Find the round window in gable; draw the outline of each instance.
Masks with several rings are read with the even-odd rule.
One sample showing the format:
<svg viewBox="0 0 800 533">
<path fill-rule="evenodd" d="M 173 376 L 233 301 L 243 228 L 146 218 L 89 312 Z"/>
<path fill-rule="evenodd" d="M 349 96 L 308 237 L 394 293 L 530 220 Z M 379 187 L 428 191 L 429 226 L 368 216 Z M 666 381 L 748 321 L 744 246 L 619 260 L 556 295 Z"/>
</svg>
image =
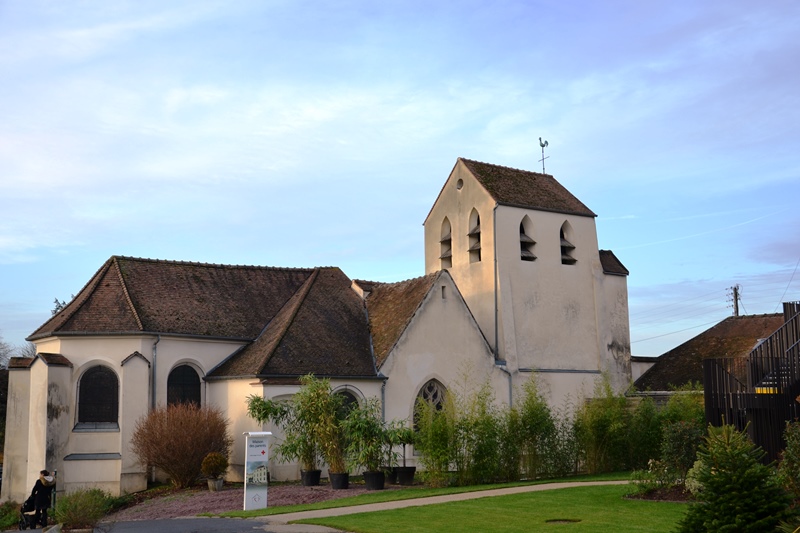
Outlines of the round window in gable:
<svg viewBox="0 0 800 533">
<path fill-rule="evenodd" d="M 462 179 L 458 179 L 456 186 L 457 190 L 461 190 L 463 186 L 463 181 Z"/>
</svg>

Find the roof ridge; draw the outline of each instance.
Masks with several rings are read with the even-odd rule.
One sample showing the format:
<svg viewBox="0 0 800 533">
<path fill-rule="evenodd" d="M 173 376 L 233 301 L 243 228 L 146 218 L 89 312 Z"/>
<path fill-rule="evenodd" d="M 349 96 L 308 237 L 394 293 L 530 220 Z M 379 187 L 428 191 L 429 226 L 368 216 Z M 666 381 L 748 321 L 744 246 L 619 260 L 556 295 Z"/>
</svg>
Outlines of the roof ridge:
<svg viewBox="0 0 800 533">
<path fill-rule="evenodd" d="M 493 167 L 509 169 L 518 172 L 525 172 L 539 175 L 544 176 L 548 176 L 554 178 L 553 174 L 544 173 L 540 173 L 535 171 L 512 167 L 506 165 L 502 165 L 460 157 L 458 159 L 464 161 Z"/>
<path fill-rule="evenodd" d="M 140 331 L 144 330 L 143 324 L 141 320 L 138 312 L 134 304 L 127 286 L 127 284 L 123 276 L 119 263 L 119 258 L 115 256 L 112 256 L 112 262 L 115 268 L 118 279 L 120 283 L 127 302 Z"/>
<path fill-rule="evenodd" d="M 110 259 L 117 259 L 147 263 L 196 266 L 205 267 L 240 269 L 266 270 L 275 271 L 312 271 L 318 268 L 338 268 L 336 267 L 281 267 L 257 265 L 242 265 L 215 263 L 192 261 L 174 260 L 145 258 L 120 255 L 113 255 Z"/>
<path fill-rule="evenodd" d="M 272 348 L 259 366 L 262 371 L 269 363 L 278 347 L 287 333 L 294 321 L 303 303 L 308 295 L 318 276 L 320 269 L 315 269 L 309 277 L 294 294 L 265 326 L 259 336 L 254 341 L 255 344 L 261 336 L 266 332 L 269 326 L 275 318 L 279 316 L 284 309 L 289 305 L 295 295 L 298 296 L 297 301 L 293 303 L 288 320 L 286 320 L 273 344 Z"/>
</svg>

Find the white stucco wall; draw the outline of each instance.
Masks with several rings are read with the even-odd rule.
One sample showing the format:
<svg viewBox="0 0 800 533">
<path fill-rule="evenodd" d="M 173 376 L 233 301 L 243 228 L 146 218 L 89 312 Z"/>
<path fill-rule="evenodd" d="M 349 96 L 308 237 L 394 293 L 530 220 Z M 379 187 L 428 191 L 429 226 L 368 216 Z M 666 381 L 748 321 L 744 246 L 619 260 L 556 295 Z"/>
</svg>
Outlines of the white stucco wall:
<svg viewBox="0 0 800 533">
<path fill-rule="evenodd" d="M 48 367 L 39 358 L 29 370 L 14 370 L 10 379 L 9 420 L 5 453 L 5 479 L 2 498 L 7 493 L 15 499 L 29 490 L 42 468 L 59 471 L 59 490 L 90 486 L 94 478 L 95 485 L 117 495 L 146 488 L 147 473 L 130 450 L 130 440 L 137 420 L 149 412 L 152 402 L 151 383 L 152 377 L 153 347 L 157 340 L 156 336 L 51 337 L 37 342 L 37 352 L 61 354 L 72 363 L 73 367 L 59 366 Z M 205 403 L 207 397 L 206 384 L 202 379 L 207 372 L 242 344 L 162 336 L 157 345 L 156 384 L 156 405 L 165 405 L 167 401 L 167 383 L 169 372 L 179 364 L 188 364 L 197 370 L 201 380 L 201 395 Z M 86 370 L 98 364 L 104 365 L 116 373 L 119 384 L 119 403 L 118 430 L 76 431 L 78 388 L 79 380 Z M 235 408 L 236 402 L 228 400 L 233 420 L 240 424 L 245 407 Z M 102 459 L 84 459 L 64 461 L 64 457 L 75 454 L 104 454 Z M 243 404 L 245 395 L 242 391 L 234 391 L 240 395 L 239 404 Z M 22 470 L 25 475 L 10 478 L 10 474 Z M 118 454 L 119 459 L 109 459 L 109 454 Z M 142 355 L 129 358 L 135 351 Z"/>
<path fill-rule="evenodd" d="M 514 376 L 515 384 L 525 380 L 519 373 L 535 371 L 552 392 L 552 401 L 558 404 L 569 395 L 577 396 L 586 388 L 590 396 L 598 372 L 608 372 L 616 389 L 623 390 L 630 382 L 630 347 L 626 277 L 603 274 L 594 217 L 582 216 L 497 205 L 462 163 L 457 163 L 425 222 L 426 274 L 442 269 L 440 257 L 441 225 L 446 216 L 452 228 L 452 265 L 448 268 L 490 346 Z M 469 217 L 474 207 L 480 213 L 482 258 L 479 263 L 469 261 L 468 245 Z M 525 233 L 536 242 L 532 249 L 537 258 L 533 261 L 523 261 L 520 256 L 520 224 L 527 217 L 529 223 Z M 562 264 L 560 232 L 566 222 L 568 240 L 576 247 L 571 252 L 575 264 Z"/>
<path fill-rule="evenodd" d="M 440 244 L 442 222 L 446 216 L 451 225 L 452 247 L 452 265 L 448 270 L 458 286 L 468 306 L 490 343 L 494 346 L 494 259 L 493 255 L 494 243 L 494 201 L 461 162 L 457 163 L 445 184 L 425 223 L 425 270 L 426 274 L 442 270 Z M 470 214 L 474 208 L 480 216 L 481 261 L 477 262 L 470 262 L 469 246 Z"/>
<path fill-rule="evenodd" d="M 31 375 L 29 369 L 9 369 L 9 385 L 7 403 L 7 414 L 5 435 L 3 477 L 2 489 L 0 491 L 0 502 L 12 500 L 18 502 L 24 501 L 33 485 L 28 488 L 28 451 L 30 415 Z"/>
</svg>

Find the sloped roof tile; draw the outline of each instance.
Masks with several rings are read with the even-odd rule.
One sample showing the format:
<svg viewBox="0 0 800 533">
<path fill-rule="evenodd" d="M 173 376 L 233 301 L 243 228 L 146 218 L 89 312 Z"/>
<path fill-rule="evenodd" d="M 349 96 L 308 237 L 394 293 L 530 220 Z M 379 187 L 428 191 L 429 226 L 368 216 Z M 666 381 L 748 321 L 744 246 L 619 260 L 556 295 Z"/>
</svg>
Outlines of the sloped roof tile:
<svg viewBox="0 0 800 533">
<path fill-rule="evenodd" d="M 33 340 L 51 335 L 80 335 L 104 333 L 167 333 L 241 339 L 254 339 L 268 322 L 312 273 L 313 269 L 299 269 L 221 265 L 144 259 L 112 256 L 71 302 L 60 312 L 35 331 L 27 340 Z"/>
<path fill-rule="evenodd" d="M 311 373 L 322 376 L 376 377 L 376 370 L 370 347 L 369 332 L 363 301 L 351 288 L 351 282 L 339 268 L 321 268 L 316 270 L 303 286 L 283 307 L 255 341 L 234 355 L 210 373 L 210 377 L 300 375 Z"/>
<path fill-rule="evenodd" d="M 594 213 L 563 186 L 551 175 L 534 172 L 460 158 L 459 159 L 481 184 L 498 204 L 577 215 L 595 217 Z"/>
<path fill-rule="evenodd" d="M 382 366 L 392 349 L 408 325 L 427 294 L 440 274 L 436 272 L 425 276 L 394 283 L 375 283 L 366 302 L 369 315 L 370 327 L 372 334 L 373 348 L 378 369 Z"/>
<path fill-rule="evenodd" d="M 628 276 L 629 272 L 611 250 L 599 250 L 601 264 L 604 273 L 614 275 Z"/>
<path fill-rule="evenodd" d="M 702 333 L 658 357 L 654 365 L 635 381 L 634 386 L 639 391 L 663 391 L 682 386 L 690 382 L 703 382 L 703 359 L 711 357 L 746 357 L 759 340 L 768 337 L 784 324 L 783 314 L 764 314 L 729 317 Z"/>
</svg>

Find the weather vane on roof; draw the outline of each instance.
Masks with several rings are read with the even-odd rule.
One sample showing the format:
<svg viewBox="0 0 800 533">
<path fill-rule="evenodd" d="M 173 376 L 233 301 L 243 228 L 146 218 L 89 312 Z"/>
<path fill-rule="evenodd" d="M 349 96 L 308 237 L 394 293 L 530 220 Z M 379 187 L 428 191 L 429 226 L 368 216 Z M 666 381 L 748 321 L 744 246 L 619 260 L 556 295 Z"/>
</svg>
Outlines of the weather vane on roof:
<svg viewBox="0 0 800 533">
<path fill-rule="evenodd" d="M 549 156 L 545 157 L 544 152 L 545 146 L 546 148 L 549 144 L 547 140 L 542 141 L 542 137 L 539 137 L 539 143 L 542 150 L 542 159 L 539 161 L 542 162 L 543 175 L 545 172 L 545 165 L 544 160 L 548 158 L 549 158 Z"/>
</svg>

